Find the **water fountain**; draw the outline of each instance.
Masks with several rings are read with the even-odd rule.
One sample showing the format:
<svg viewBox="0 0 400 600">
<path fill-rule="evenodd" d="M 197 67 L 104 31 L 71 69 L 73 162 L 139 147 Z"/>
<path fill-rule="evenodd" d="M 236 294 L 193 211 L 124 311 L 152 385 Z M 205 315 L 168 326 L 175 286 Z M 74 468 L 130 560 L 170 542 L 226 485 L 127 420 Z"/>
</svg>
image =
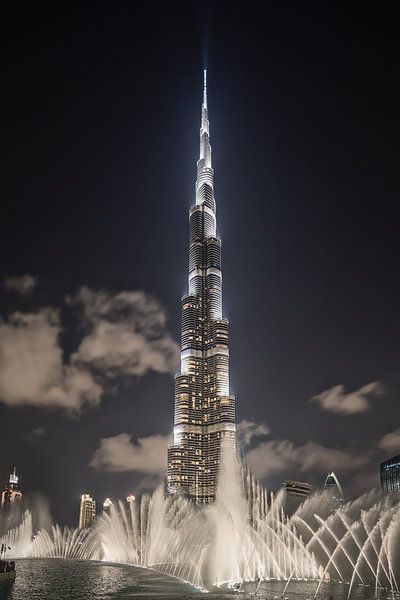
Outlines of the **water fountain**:
<svg viewBox="0 0 400 600">
<path fill-rule="evenodd" d="M 246 581 L 279 580 L 285 581 L 314 580 L 318 589 L 326 580 L 349 582 L 349 594 L 356 584 L 386 587 L 399 593 L 400 579 L 400 504 L 378 496 L 376 492 L 371 492 L 332 513 L 322 494 L 311 497 L 289 518 L 283 511 L 283 493 L 268 494 L 239 463 L 224 458 L 215 505 L 200 507 L 182 498 L 166 498 L 162 488 L 137 500 L 115 503 L 108 514 L 100 515 L 94 528 L 81 530 L 56 526 L 34 532 L 31 512 L 27 511 L 18 526 L 9 531 L 3 539 L 11 546 L 14 557 L 57 557 L 101 560 L 150 567 L 189 582 L 200 588 Z"/>
</svg>

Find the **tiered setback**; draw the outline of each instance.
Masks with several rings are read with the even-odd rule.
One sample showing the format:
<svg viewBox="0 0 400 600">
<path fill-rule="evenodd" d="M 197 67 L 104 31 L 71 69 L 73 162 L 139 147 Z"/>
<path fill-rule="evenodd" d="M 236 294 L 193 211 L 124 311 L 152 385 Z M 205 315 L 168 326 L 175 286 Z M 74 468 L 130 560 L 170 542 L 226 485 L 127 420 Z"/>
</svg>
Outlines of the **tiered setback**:
<svg viewBox="0 0 400 600">
<path fill-rule="evenodd" d="M 206 74 L 205 72 L 200 135 L 200 157 L 197 163 L 196 204 L 189 210 L 189 263 L 188 294 L 182 298 L 181 369 L 175 380 L 175 401 L 174 442 L 168 450 L 167 493 L 172 494 L 181 493 L 201 504 L 214 502 L 220 459 L 221 440 L 235 453 L 236 449 L 235 400 L 229 393 L 229 323 L 222 315 L 221 241 L 216 235 L 216 209 L 213 185 L 213 175 L 207 104 Z"/>
</svg>

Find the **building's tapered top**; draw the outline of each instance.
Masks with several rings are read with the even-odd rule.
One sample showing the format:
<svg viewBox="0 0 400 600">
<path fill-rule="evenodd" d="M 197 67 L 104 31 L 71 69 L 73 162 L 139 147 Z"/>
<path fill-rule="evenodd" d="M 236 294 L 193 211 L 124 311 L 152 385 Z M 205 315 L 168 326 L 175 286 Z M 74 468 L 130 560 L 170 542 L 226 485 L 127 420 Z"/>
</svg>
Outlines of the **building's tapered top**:
<svg viewBox="0 0 400 600">
<path fill-rule="evenodd" d="M 201 192 L 201 186 L 206 183 L 212 191 L 213 185 L 212 154 L 210 140 L 209 121 L 208 117 L 207 94 L 207 71 L 204 69 L 203 99 L 201 109 L 200 145 L 199 159 L 197 162 L 196 198 L 196 204 L 201 204 L 204 200 L 204 196 Z"/>
<path fill-rule="evenodd" d="M 326 478 L 324 487 L 325 489 L 330 488 L 334 486 L 338 489 L 339 493 L 343 496 L 343 490 L 335 473 L 333 471 L 329 473 L 328 474 Z"/>
</svg>

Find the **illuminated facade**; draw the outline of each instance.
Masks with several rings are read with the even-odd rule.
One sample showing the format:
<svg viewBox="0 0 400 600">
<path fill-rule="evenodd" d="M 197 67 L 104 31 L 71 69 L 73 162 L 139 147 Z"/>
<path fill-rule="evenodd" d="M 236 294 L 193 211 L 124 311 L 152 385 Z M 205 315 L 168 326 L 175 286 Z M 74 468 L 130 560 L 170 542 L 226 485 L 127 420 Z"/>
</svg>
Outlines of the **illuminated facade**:
<svg viewBox="0 0 400 600">
<path fill-rule="evenodd" d="M 188 293 L 182 299 L 181 348 L 181 362 L 180 371 L 175 378 L 174 440 L 168 451 L 167 494 L 182 493 L 198 503 L 209 503 L 214 501 L 220 460 L 221 439 L 229 451 L 235 452 L 236 441 L 235 424 L 235 399 L 229 392 L 229 353 L 228 320 L 223 318 L 222 301 L 221 241 L 217 235 L 213 177 L 207 101 L 206 71 L 205 71 L 200 133 L 200 155 L 197 164 L 197 176 L 195 188 L 195 203 L 189 210 L 189 262 Z"/>
<path fill-rule="evenodd" d="M 83 494 L 81 498 L 79 524 L 79 528 L 85 528 L 90 527 L 94 524 L 96 517 L 96 503 L 94 499 L 88 494 Z"/>
<path fill-rule="evenodd" d="M 311 484 L 292 480 L 286 480 L 284 483 L 284 488 L 287 495 L 299 498 L 303 501 L 305 499 L 311 495 L 313 491 Z"/>
<path fill-rule="evenodd" d="M 285 498 L 285 503 L 284 501 L 285 511 L 291 516 L 307 498 L 310 497 L 313 492 L 311 484 L 305 482 L 301 482 L 293 480 L 287 480 L 284 482 Z"/>
<path fill-rule="evenodd" d="M 380 471 L 381 477 L 381 485 L 382 491 L 386 494 L 400 494 L 400 455 L 398 455 L 382 463 Z"/>
<path fill-rule="evenodd" d="M 113 504 L 112 500 L 110 498 L 106 498 L 103 502 L 103 512 L 109 515 L 111 510 L 111 507 Z"/>
<path fill-rule="evenodd" d="M 5 488 L 1 495 L 1 507 L 13 504 L 15 502 L 20 501 L 22 497 L 22 493 L 19 488 L 19 479 L 16 473 L 16 467 L 14 467 L 13 473 L 10 474 L 8 482 L 5 484 Z"/>
<path fill-rule="evenodd" d="M 325 481 L 324 490 L 329 503 L 333 512 L 338 509 L 344 504 L 344 496 L 342 488 L 334 472 L 332 472 L 327 475 L 327 477 Z"/>
</svg>

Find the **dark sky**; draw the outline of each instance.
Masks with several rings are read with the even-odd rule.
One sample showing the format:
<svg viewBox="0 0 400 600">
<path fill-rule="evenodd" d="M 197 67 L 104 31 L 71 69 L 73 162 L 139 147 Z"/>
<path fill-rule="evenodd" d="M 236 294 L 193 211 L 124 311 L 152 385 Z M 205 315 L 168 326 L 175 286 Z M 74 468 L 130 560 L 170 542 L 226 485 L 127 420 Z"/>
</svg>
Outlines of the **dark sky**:
<svg viewBox="0 0 400 600">
<path fill-rule="evenodd" d="M 208 55 L 209 101 L 219 232 L 223 240 L 224 310 L 231 323 L 231 384 L 237 399 L 238 418 L 268 424 L 270 436 L 252 443 L 262 444 L 266 463 L 293 454 L 286 468 L 271 467 L 264 481 L 274 489 L 288 476 L 321 484 L 329 464 L 307 469 L 310 440 L 328 450 L 345 450 L 356 462 L 340 471 L 334 455 L 331 461 L 349 496 L 376 483 L 380 461 L 395 453 L 400 417 L 399 169 L 399 10 L 395 3 L 287 2 L 245 3 L 172 3 L 85 2 L 17 5 L 2 18 L 2 159 L 0 236 L 1 280 L 30 273 L 40 282 L 32 295 L 21 296 L 3 288 L 0 294 L 0 314 L 4 325 L 15 310 L 33 314 L 46 305 L 60 310 L 61 338 L 65 365 L 83 335 L 77 312 L 64 301 L 82 286 L 111 293 L 142 290 L 155 296 L 168 315 L 167 329 L 179 340 L 180 298 L 185 291 L 187 262 L 187 210 L 193 202 L 203 65 Z M 144 472 L 106 473 L 88 467 L 100 439 L 127 433 L 136 438 L 171 432 L 173 420 L 173 377 L 150 371 L 142 376 L 114 377 L 97 406 L 72 417 L 62 410 L 0 402 L 0 478 L 4 481 L 12 465 L 17 464 L 24 492 L 39 491 L 50 499 L 56 519 L 76 524 L 80 493 L 88 490 L 100 501 L 106 496 L 119 497 L 141 488 Z M 341 384 L 351 393 L 372 382 L 379 382 L 358 413 L 344 415 L 324 409 L 310 398 Z M 335 392 L 336 407 L 352 400 Z M 381 439 L 393 432 L 390 444 Z"/>
</svg>

